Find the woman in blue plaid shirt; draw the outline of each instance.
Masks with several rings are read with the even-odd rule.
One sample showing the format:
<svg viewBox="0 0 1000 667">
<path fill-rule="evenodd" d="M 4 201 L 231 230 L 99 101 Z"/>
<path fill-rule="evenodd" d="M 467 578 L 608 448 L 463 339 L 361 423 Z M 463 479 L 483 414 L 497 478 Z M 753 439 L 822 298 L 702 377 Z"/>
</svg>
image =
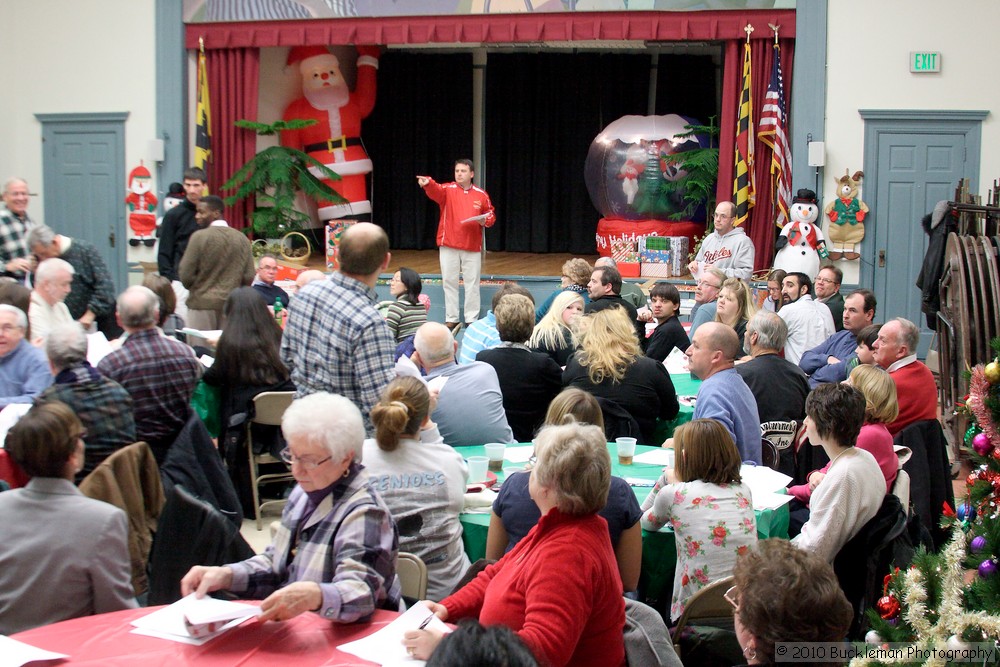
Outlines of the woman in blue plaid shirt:
<svg viewBox="0 0 1000 667">
<path fill-rule="evenodd" d="M 399 610 L 400 586 L 394 572 L 399 538 L 390 514 L 363 466 L 355 461 L 366 435 L 359 409 L 343 396 L 319 392 L 294 401 L 282 417 L 282 431 L 289 446 L 280 455 L 290 465 L 298 486 L 292 491 L 273 541 L 262 554 L 241 562 L 219 567 L 194 566 L 181 581 L 182 593 L 202 595 L 224 589 L 254 599 L 262 599 L 263 620 L 285 620 L 311 610 L 332 621 L 347 623 L 366 619 L 378 608 Z"/>
</svg>

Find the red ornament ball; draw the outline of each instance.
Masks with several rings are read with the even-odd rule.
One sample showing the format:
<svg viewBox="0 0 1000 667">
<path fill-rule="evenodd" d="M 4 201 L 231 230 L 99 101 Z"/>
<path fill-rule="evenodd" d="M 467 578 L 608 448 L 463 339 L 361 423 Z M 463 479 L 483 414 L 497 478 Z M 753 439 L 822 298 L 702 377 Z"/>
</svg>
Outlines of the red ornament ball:
<svg viewBox="0 0 1000 667">
<path fill-rule="evenodd" d="M 893 595 L 887 595 L 880 598 L 876 604 L 876 608 L 881 618 L 885 620 L 890 620 L 898 616 L 901 606 L 898 600 Z"/>
<path fill-rule="evenodd" d="M 977 473 L 970 473 L 966 480 L 966 484 L 968 488 L 972 488 L 980 478 Z"/>
<path fill-rule="evenodd" d="M 1000 448 L 994 448 L 992 452 L 992 458 L 997 461 L 1000 462 Z"/>
</svg>

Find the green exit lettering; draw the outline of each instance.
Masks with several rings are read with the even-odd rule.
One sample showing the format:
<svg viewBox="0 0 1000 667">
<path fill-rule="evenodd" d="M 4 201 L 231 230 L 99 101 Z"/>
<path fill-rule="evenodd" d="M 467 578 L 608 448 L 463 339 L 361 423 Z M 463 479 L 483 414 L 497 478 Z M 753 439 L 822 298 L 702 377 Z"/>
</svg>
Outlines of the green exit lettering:
<svg viewBox="0 0 1000 667">
<path fill-rule="evenodd" d="M 939 72 L 941 65 L 941 54 L 938 52 L 910 52 L 910 71 L 916 73 Z"/>
</svg>

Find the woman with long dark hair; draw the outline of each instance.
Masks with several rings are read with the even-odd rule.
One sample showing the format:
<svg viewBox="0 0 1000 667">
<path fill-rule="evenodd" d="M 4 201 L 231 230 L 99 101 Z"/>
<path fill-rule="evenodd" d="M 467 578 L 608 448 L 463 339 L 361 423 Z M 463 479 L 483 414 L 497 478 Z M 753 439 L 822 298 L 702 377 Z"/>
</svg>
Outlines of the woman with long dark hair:
<svg viewBox="0 0 1000 667">
<path fill-rule="evenodd" d="M 230 294 L 223 307 L 223 329 L 216 348 L 214 364 L 204 373 L 203 379 L 207 384 L 220 388 L 219 413 L 222 434 L 220 450 L 226 460 L 245 511 L 249 508 L 253 514 L 252 495 L 250 491 L 247 458 L 240 444 L 244 428 L 241 423 L 231 424 L 233 415 L 247 414 L 253 397 L 264 391 L 289 391 L 295 389 L 289 378 L 289 372 L 281 360 L 279 353 L 281 333 L 271 310 L 257 291 L 250 287 L 239 287 Z M 266 448 L 276 454 L 285 446 L 276 427 L 255 426 L 254 443 L 270 443 Z"/>
</svg>

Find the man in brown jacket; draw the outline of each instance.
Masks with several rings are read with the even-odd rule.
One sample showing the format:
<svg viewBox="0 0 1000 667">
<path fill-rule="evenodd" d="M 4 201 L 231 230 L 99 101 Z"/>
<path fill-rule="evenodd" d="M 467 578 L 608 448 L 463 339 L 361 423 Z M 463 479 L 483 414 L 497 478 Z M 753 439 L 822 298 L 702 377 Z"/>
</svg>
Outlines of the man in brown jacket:
<svg viewBox="0 0 1000 667">
<path fill-rule="evenodd" d="M 221 198 L 209 195 L 202 198 L 197 205 L 196 220 L 201 229 L 192 235 L 180 264 L 180 280 L 190 293 L 187 299 L 188 313 L 188 325 L 195 329 L 215 330 L 220 328 L 222 307 L 229 294 L 238 287 L 251 285 L 255 272 L 250 242 L 244 234 L 230 227 L 222 217 L 224 205 Z"/>
</svg>

